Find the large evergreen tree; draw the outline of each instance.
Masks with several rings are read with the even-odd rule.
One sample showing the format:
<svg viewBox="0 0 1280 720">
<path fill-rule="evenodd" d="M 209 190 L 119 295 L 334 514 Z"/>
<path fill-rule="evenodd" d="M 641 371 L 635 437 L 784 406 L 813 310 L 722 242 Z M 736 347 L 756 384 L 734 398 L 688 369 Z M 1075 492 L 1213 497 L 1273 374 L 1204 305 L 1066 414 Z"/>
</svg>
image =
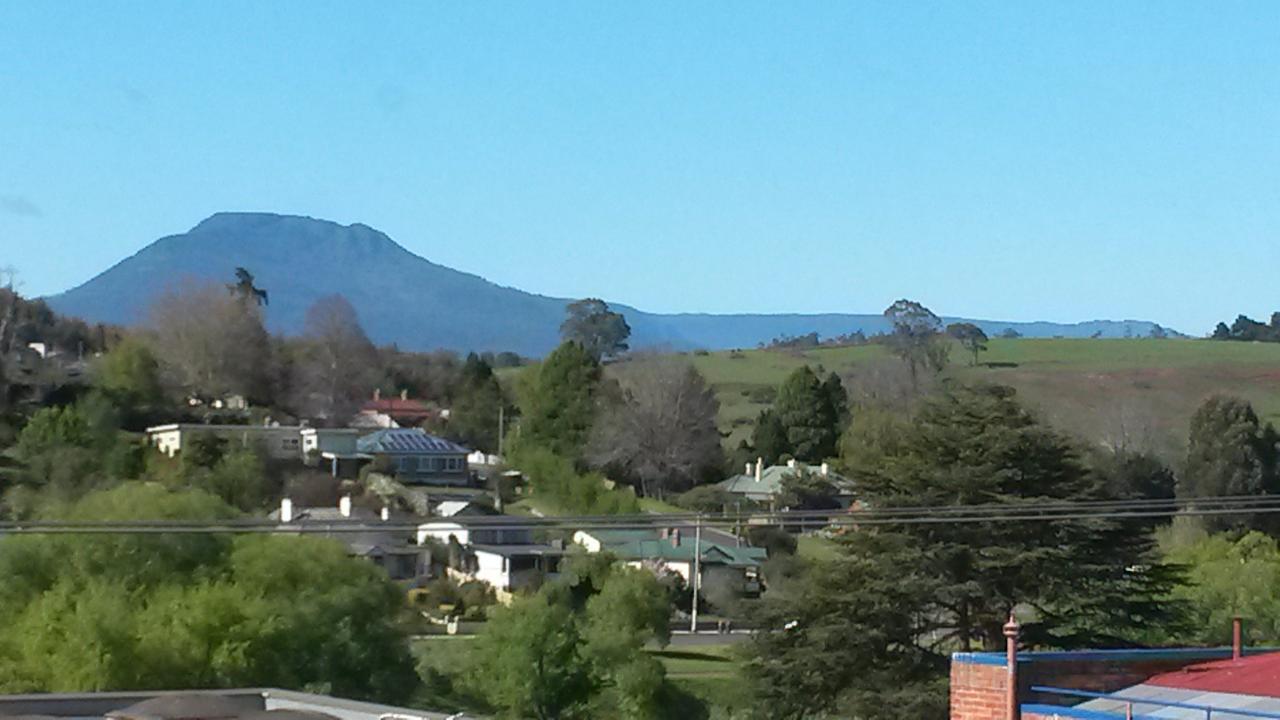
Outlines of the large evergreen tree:
<svg viewBox="0 0 1280 720">
<path fill-rule="evenodd" d="M 790 613 L 798 624 L 794 637 L 781 632 L 761 633 L 754 667 L 766 698 L 790 697 L 795 718 L 825 712 L 868 718 L 902 717 L 890 708 L 877 709 L 869 699 L 884 689 L 884 671 L 918 685 L 908 695 L 922 705 L 912 717 L 944 717 L 944 702 L 929 702 L 930 692 L 939 690 L 947 651 L 1002 648 L 1002 626 L 1014 608 L 1031 608 L 1023 630 L 1030 644 L 1065 647 L 1095 644 L 1107 646 L 1141 641 L 1146 628 L 1167 626 L 1178 619 L 1179 606 L 1163 602 L 1179 579 L 1177 573 L 1153 559 L 1151 535 L 1116 519 L 1083 520 L 922 523 L 868 527 L 849 533 L 842 541 L 841 557 L 834 566 L 817 568 L 808 575 L 797 598 L 830 596 L 830 610 L 822 610 L 824 603 L 782 599 L 780 608 L 766 602 L 765 620 L 772 627 Z M 1083 466 L 1070 442 L 1041 423 L 1017 403 L 1009 387 L 948 387 L 925 403 L 892 437 L 872 433 L 866 442 L 887 441 L 884 447 L 856 448 L 858 438 L 847 437 L 845 447 L 858 461 L 849 468 L 868 506 L 879 508 L 1003 504 L 1013 511 L 1032 511 L 1045 502 L 1109 499 L 1105 483 Z M 835 669 L 829 683 L 795 692 L 784 687 L 798 682 L 794 668 L 806 664 Z"/>
<path fill-rule="evenodd" d="M 774 410 L 785 433 L 788 451 L 799 460 L 817 462 L 834 455 L 839 434 L 839 409 L 834 406 L 834 388 L 824 386 L 812 369 L 806 365 L 794 371 L 779 387 L 774 406 Z"/>
<path fill-rule="evenodd" d="M 1225 396 L 1213 396 L 1206 400 L 1192 417 L 1185 470 L 1178 484 L 1178 495 L 1185 498 L 1252 495 L 1274 492 L 1276 483 L 1277 432 L 1270 424 L 1263 425 L 1251 405 L 1243 399 Z M 1222 528 L 1247 524 L 1257 527 L 1265 525 L 1262 515 L 1251 519 L 1243 516 L 1215 516 L 1205 520 L 1211 527 Z"/>
<path fill-rule="evenodd" d="M 499 448 L 500 417 L 507 406 L 507 401 L 501 385 L 488 362 L 472 352 L 467 358 L 461 373 L 461 380 L 453 401 L 448 424 L 448 433 L 452 438 L 468 447 L 491 453 L 497 452 Z"/>
<path fill-rule="evenodd" d="M 544 448 L 564 457 L 578 459 L 586 443 L 596 410 L 596 396 L 601 376 L 600 364 L 580 343 L 570 341 L 562 344 L 539 365 L 527 371 L 520 388 L 519 401 L 521 415 L 520 442 Z"/>
</svg>

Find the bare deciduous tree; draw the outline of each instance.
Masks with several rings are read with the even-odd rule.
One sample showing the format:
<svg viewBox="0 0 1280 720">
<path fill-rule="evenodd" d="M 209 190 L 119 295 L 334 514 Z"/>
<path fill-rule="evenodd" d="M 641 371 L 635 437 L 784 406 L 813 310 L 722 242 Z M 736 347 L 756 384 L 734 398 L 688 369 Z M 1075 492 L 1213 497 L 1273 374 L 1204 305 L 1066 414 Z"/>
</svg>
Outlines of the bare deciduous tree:
<svg viewBox="0 0 1280 720">
<path fill-rule="evenodd" d="M 623 392 L 621 401 L 605 409 L 593 429 L 586 456 L 591 464 L 623 473 L 638 484 L 645 496 L 661 496 L 665 491 L 687 489 L 711 469 L 720 466 L 722 458 L 721 439 L 715 422 L 719 407 L 714 393 L 692 364 L 675 358 L 654 357 L 630 363 L 620 380 Z"/>
<path fill-rule="evenodd" d="M 234 394 L 256 397 L 264 393 L 270 358 L 270 343 L 258 305 L 227 293 L 224 289 L 214 284 L 188 281 L 162 293 L 150 307 L 150 325 L 155 334 L 156 352 L 169 383 L 188 394 L 204 398 L 221 398 Z"/>
<path fill-rule="evenodd" d="M 310 306 L 305 317 L 304 348 L 296 370 L 298 375 L 294 383 L 303 413 L 327 420 L 344 420 L 372 390 L 378 378 L 378 352 L 363 330 L 354 307 L 343 297 L 337 294 L 322 297 Z"/>
</svg>

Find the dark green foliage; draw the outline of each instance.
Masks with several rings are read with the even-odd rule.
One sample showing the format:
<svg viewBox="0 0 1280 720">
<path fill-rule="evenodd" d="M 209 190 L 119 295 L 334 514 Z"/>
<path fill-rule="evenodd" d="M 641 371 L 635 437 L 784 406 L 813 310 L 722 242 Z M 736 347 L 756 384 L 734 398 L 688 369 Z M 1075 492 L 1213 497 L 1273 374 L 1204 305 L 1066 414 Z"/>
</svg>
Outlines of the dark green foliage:
<svg viewBox="0 0 1280 720">
<path fill-rule="evenodd" d="M 771 558 L 780 555 L 794 555 L 797 549 L 798 544 L 794 535 L 780 528 L 769 526 L 750 526 L 747 532 L 747 538 L 751 545 L 766 548 Z"/>
<path fill-rule="evenodd" d="M 790 446 L 787 437 L 786 429 L 783 425 L 777 413 L 771 409 L 764 409 L 760 414 L 753 429 L 751 445 L 755 453 L 763 462 L 767 466 L 775 464 L 779 461 L 782 455 L 790 452 Z"/>
<path fill-rule="evenodd" d="M 224 439 L 213 433 L 192 433 L 186 442 L 180 456 L 184 469 L 191 470 L 198 468 L 211 469 L 219 463 L 227 452 L 227 444 Z"/>
<path fill-rule="evenodd" d="M 390 701 L 403 701 L 416 685 L 406 639 L 393 622 L 402 602 L 399 590 L 373 565 L 346 556 L 345 548 L 333 541 L 291 537 L 192 535 L 103 536 L 90 542 L 75 536 L 13 537 L 0 540 L 0 569 L 7 581 L 0 588 L 0 620 L 7 630 L 0 639 L 0 689 L 7 692 L 85 691 L 269 685 Z M 72 520 L 212 520 L 234 518 L 234 511 L 210 495 L 199 492 L 172 493 L 155 485 L 127 484 L 111 491 L 92 494 L 51 517 Z"/>
<path fill-rule="evenodd" d="M 576 471 L 572 462 L 543 448 L 527 446 L 523 441 L 511 452 L 511 463 L 528 477 L 534 494 L 547 499 L 562 511 L 572 514 L 591 515 L 625 514 L 639 512 L 639 506 L 634 493 L 629 489 L 610 488 L 603 477 L 596 473 L 581 474 Z"/>
<path fill-rule="evenodd" d="M 786 452 L 803 461 L 816 462 L 835 455 L 838 436 L 841 411 L 847 409 L 847 401 L 843 394 L 843 387 L 837 379 L 834 384 L 824 384 L 807 365 L 793 372 L 780 386 L 774 408 L 778 420 L 785 432 Z"/>
<path fill-rule="evenodd" d="M 791 510 L 831 510 L 840 508 L 841 504 L 837 496 L 838 492 L 834 484 L 820 474 L 804 470 L 798 470 L 786 476 L 782 481 L 778 501 L 780 507 Z"/>
<path fill-rule="evenodd" d="M 94 385 L 120 409 L 128 426 L 140 426 L 139 420 L 144 420 L 148 412 L 163 402 L 164 396 L 160 375 L 159 363 L 149 347 L 136 337 L 126 336 L 109 351 L 97 364 L 94 375 Z"/>
<path fill-rule="evenodd" d="M 754 635 L 746 671 L 755 690 L 758 717 L 773 720 L 804 720 L 817 717 L 855 717 L 861 720 L 938 719 L 947 717 L 946 655 L 926 650 L 931 624 L 917 612 L 922 600 L 939 591 L 939 583 L 927 574 L 883 559 L 907 553 L 909 540 L 893 537 L 866 537 L 862 547 L 834 561 L 811 568 L 800 581 L 770 593 L 753 618 L 764 630 Z"/>
<path fill-rule="evenodd" d="M 838 373 L 832 371 L 822 383 L 822 389 L 836 423 L 836 432 L 837 438 L 850 418 L 849 395 Z"/>
<path fill-rule="evenodd" d="M 1212 396 L 1192 416 L 1186 464 L 1177 488 L 1179 497 L 1190 498 L 1265 494 L 1276 491 L 1277 432 L 1271 424 L 1262 425 L 1248 401 L 1226 396 Z M 1217 529 L 1242 526 L 1262 527 L 1267 525 L 1265 516 L 1217 516 L 1205 519 L 1209 526 Z"/>
<path fill-rule="evenodd" d="M 603 717 L 643 720 L 665 718 L 663 699 L 670 696 L 662 666 L 643 649 L 650 641 L 665 645 L 669 638 L 668 619 L 670 612 L 667 592 L 649 571 L 622 567 L 607 556 L 570 557 L 563 578 L 532 596 L 517 599 L 510 607 L 497 610 L 475 643 L 464 682 L 508 717 L 532 717 L 540 720 Z"/>
<path fill-rule="evenodd" d="M 465 446 L 488 453 L 498 452 L 499 421 L 501 413 L 512 414 L 507 411 L 508 405 L 502 388 L 489 363 L 473 353 L 468 356 L 462 370 L 460 386 L 455 393 L 447 430 L 449 436 Z"/>
<path fill-rule="evenodd" d="M 840 559 L 784 584 L 780 599 L 765 601 L 762 622 L 774 631 L 759 634 L 753 669 L 765 703 L 779 711 L 773 717 L 802 718 L 826 712 L 841 718 L 944 717 L 947 657 L 949 651 L 1003 648 L 1002 626 L 1013 608 L 1034 608 L 1023 624 L 1027 643 L 1047 647 L 1114 646 L 1142 642 L 1181 622 L 1184 607 L 1167 599 L 1181 579 L 1179 571 L 1156 560 L 1150 534 L 1125 521 L 1094 519 L 1050 522 L 939 523 L 863 528 L 841 538 Z M 849 469 L 867 505 L 878 508 L 998 504 L 1014 509 L 1052 502 L 1114 499 L 1103 479 L 1083 466 L 1071 444 L 1020 407 L 1009 388 L 947 386 L 938 396 L 927 399 L 897 433 L 850 434 L 844 446 L 857 460 Z"/>
<path fill-rule="evenodd" d="M 1110 495 L 1125 499 L 1170 499 L 1176 497 L 1176 475 L 1155 456 L 1137 452 L 1098 452 L 1091 457 L 1090 466 L 1100 477 Z"/>
<path fill-rule="evenodd" d="M 614 356 L 628 349 L 627 341 L 631 331 L 622 314 L 611 311 L 607 303 L 599 299 L 589 298 L 570 303 L 566 308 L 567 317 L 560 327 L 561 337 L 566 342 L 577 342 L 597 361 Z"/>
<path fill-rule="evenodd" d="M 740 501 L 739 497 L 724 490 L 714 485 L 703 485 L 694 488 L 676 497 L 674 501 L 676 505 L 692 511 L 708 513 L 721 513 L 727 510 L 733 511 L 736 504 Z"/>
<path fill-rule="evenodd" d="M 519 401 L 521 415 L 520 442 L 547 449 L 558 455 L 575 459 L 579 458 L 587 440 L 596 410 L 596 394 L 599 388 L 601 373 L 599 363 L 577 342 L 566 342 L 549 355 L 543 363 L 525 371 L 520 388 Z"/>
<path fill-rule="evenodd" d="M 1223 323 L 1218 323 L 1211 337 L 1216 340 L 1230 340 L 1252 342 L 1280 342 L 1280 317 L 1280 313 L 1272 313 L 1270 324 L 1265 324 L 1242 314 L 1235 319 L 1229 328 Z"/>
</svg>

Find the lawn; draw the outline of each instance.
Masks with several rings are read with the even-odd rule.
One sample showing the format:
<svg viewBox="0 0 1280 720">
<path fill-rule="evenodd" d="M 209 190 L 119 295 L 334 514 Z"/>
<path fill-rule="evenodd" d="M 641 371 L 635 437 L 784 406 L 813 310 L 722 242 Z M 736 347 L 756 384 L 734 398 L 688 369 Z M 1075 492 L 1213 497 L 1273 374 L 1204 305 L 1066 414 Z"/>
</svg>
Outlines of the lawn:
<svg viewBox="0 0 1280 720">
<path fill-rule="evenodd" d="M 801 535 L 797 538 L 797 548 L 796 555 L 812 560 L 819 561 L 831 560 L 837 558 L 839 553 L 836 543 L 830 539 L 815 535 Z"/>
<path fill-rule="evenodd" d="M 751 706 L 749 694 L 744 692 L 739 653 L 744 649 L 742 645 L 724 644 L 676 648 L 670 647 L 664 650 L 651 650 L 651 654 L 662 662 L 668 677 L 674 684 L 704 701 L 711 710 L 713 718 L 730 718 L 744 715 Z"/>
</svg>

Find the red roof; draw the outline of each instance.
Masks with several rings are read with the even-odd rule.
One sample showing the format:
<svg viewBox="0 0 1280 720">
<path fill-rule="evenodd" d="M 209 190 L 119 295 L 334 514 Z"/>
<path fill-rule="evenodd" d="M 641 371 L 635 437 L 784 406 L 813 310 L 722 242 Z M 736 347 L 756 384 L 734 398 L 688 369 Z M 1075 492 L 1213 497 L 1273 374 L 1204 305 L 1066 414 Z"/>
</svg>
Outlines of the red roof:
<svg viewBox="0 0 1280 720">
<path fill-rule="evenodd" d="M 363 405 L 362 410 L 368 412 L 379 412 L 394 417 L 406 417 L 427 418 L 432 416 L 436 413 L 423 402 L 413 399 L 391 398 L 381 398 L 368 401 Z"/>
<path fill-rule="evenodd" d="M 1181 689 L 1272 697 L 1280 697 L 1280 652 L 1248 656 L 1239 660 L 1223 660 L 1197 664 L 1149 678 L 1144 684 Z"/>
</svg>

